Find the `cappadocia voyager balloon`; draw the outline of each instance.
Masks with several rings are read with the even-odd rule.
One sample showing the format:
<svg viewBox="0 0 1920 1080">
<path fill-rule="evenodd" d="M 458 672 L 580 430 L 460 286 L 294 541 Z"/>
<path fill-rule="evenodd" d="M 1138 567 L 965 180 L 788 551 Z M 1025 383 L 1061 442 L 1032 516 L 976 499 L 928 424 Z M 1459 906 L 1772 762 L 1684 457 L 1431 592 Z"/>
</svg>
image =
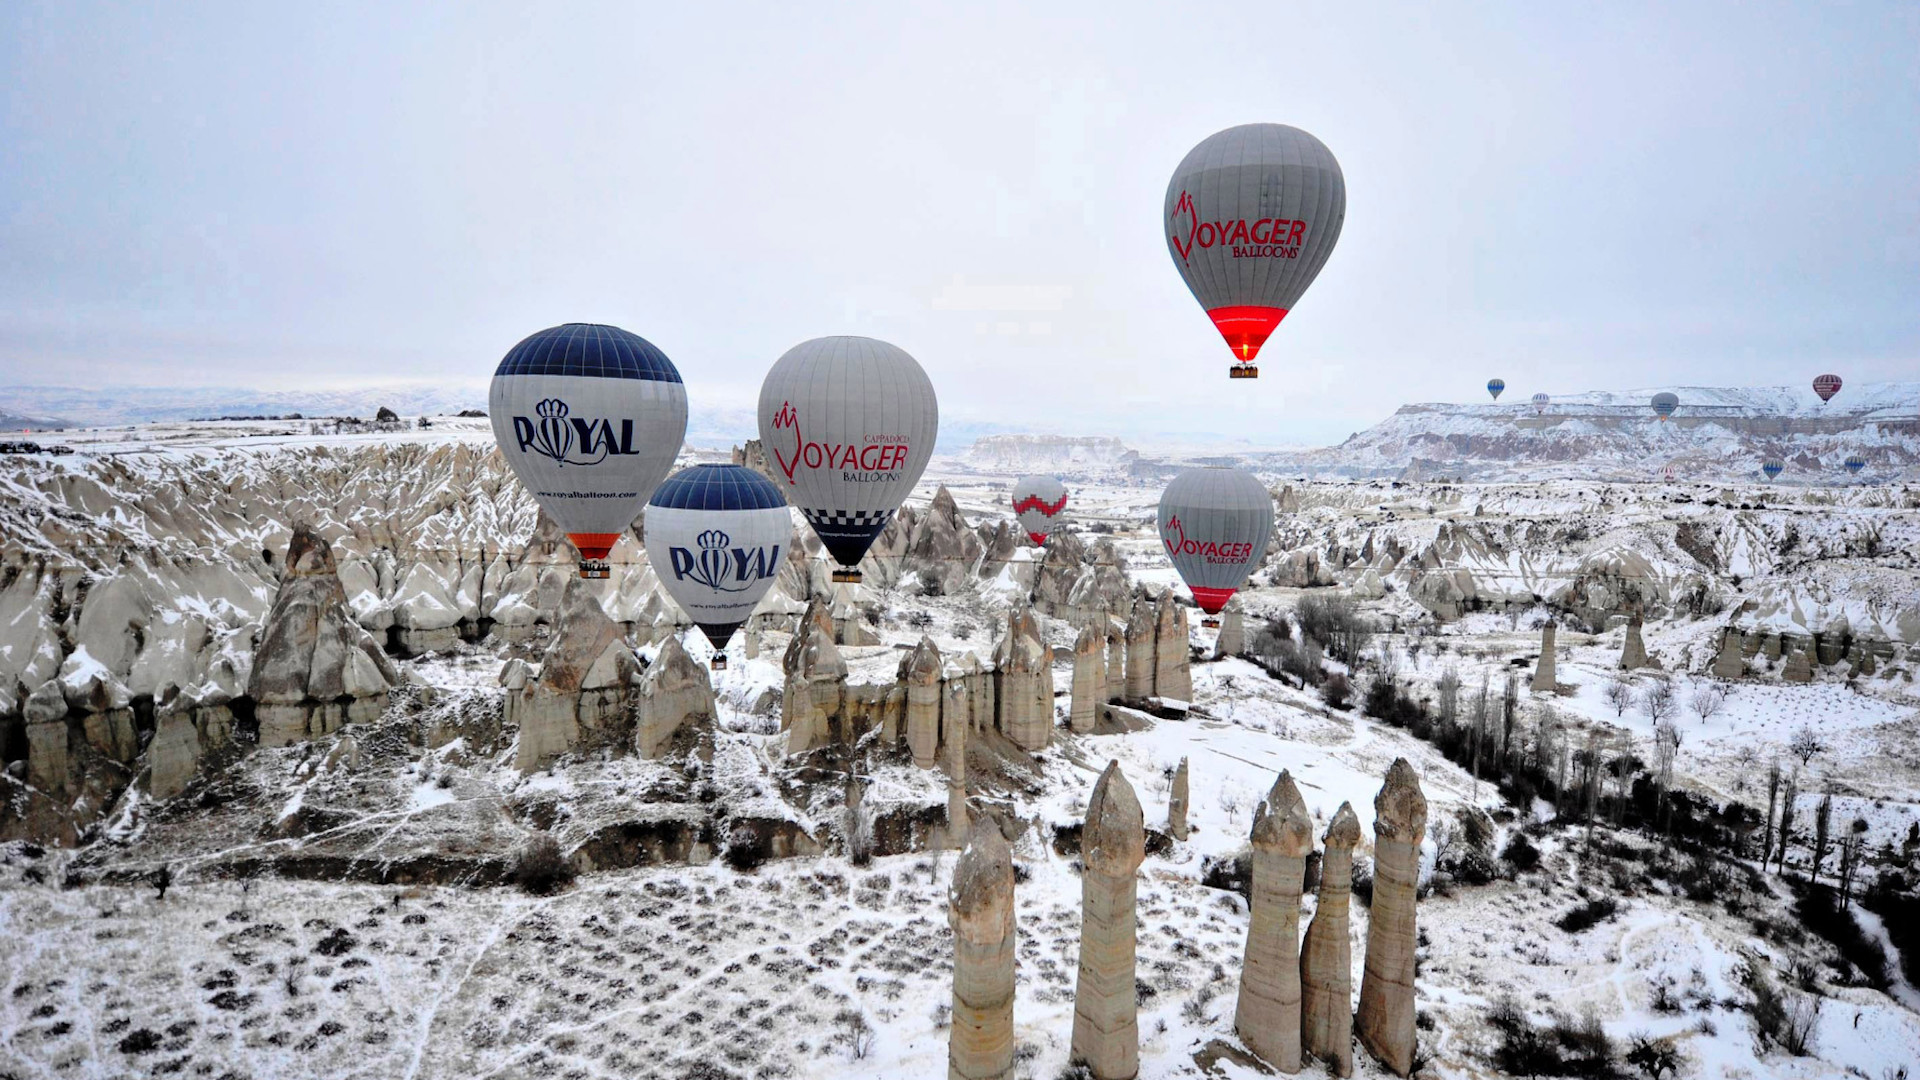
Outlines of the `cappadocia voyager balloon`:
<svg viewBox="0 0 1920 1080">
<path fill-rule="evenodd" d="M 627 531 L 673 463 L 686 435 L 688 405 L 680 374 L 664 353 L 640 336 L 610 325 L 571 323 L 537 332 L 515 345 L 499 363 L 489 389 L 489 415 L 498 446 L 519 479 L 580 552 L 582 577 L 607 577 L 606 556 L 621 535 Z"/>
<path fill-rule="evenodd" d="M 1157 526 L 1170 560 L 1190 589 L 1197 604 L 1210 616 L 1217 615 L 1263 557 L 1273 526 L 1273 500 L 1264 485 L 1250 473 L 1233 468 L 1205 467 L 1182 471 L 1168 484 L 1158 504 Z"/>
<path fill-rule="evenodd" d="M 1663 423 L 1676 411 L 1679 401 L 1678 396 L 1670 392 L 1662 392 L 1654 395 L 1651 400 L 1651 406 Z"/>
<path fill-rule="evenodd" d="M 677 472 L 659 486 L 645 508 L 645 545 L 650 563 L 665 589 L 718 651 L 712 666 L 724 669 L 726 644 L 773 584 L 790 541 L 792 526 L 787 503 L 779 488 L 759 473 L 739 464 L 700 464 Z"/>
<path fill-rule="evenodd" d="M 1531 403 L 1537 415 L 1543 415 L 1550 402 L 1549 396 L 1543 392 L 1534 394 L 1531 399 Z"/>
<path fill-rule="evenodd" d="M 1829 401 L 1841 390 L 1843 383 L 1840 377 L 1831 373 L 1819 375 L 1815 378 L 1812 385 L 1815 392 L 1823 404 Z"/>
<path fill-rule="evenodd" d="M 1486 387 L 1492 398 L 1497 401 L 1506 386 L 1504 380 L 1499 378 L 1494 378 L 1489 380 Z"/>
<path fill-rule="evenodd" d="M 1777 477 L 1785 468 L 1784 463 L 1776 459 L 1766 459 L 1761 466 L 1761 470 L 1769 481 Z"/>
<path fill-rule="evenodd" d="M 1036 545 L 1043 544 L 1054 528 L 1065 521 L 1064 510 L 1068 501 L 1068 493 L 1062 482 L 1052 476 L 1028 475 L 1020 478 L 1015 482 L 1012 494 L 1012 506 L 1018 522 Z"/>
<path fill-rule="evenodd" d="M 1867 464 L 1866 458 L 1857 453 L 1847 455 L 1844 461 L 1844 466 L 1850 474 L 1858 474 Z"/>
<path fill-rule="evenodd" d="M 938 411 L 935 390 L 923 369 L 906 351 L 886 342 L 855 335 L 811 339 L 790 349 L 775 363 L 763 382 L 758 405 L 758 424 L 762 445 L 790 501 L 800 509 L 840 568 L 834 571 L 834 581 L 859 582 L 858 563 L 926 469 L 938 432 Z"/>
<path fill-rule="evenodd" d="M 1260 123 L 1228 128 L 1204 139 L 1182 159 L 1168 183 L 1163 209 L 1166 245 L 1178 271 L 1233 353 L 1232 378 L 1258 377 L 1254 360 L 1265 342 L 1318 275 L 1339 239 L 1347 206 L 1343 171 L 1329 149 L 1310 133 L 1282 124 Z"/>
</svg>

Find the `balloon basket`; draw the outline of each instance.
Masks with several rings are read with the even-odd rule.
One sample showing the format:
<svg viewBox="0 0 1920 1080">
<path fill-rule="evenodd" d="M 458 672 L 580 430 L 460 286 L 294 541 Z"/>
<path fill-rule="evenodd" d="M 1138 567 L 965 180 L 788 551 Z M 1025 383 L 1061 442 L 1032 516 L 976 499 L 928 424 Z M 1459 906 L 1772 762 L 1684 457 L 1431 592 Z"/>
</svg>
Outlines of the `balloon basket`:
<svg viewBox="0 0 1920 1080">
<path fill-rule="evenodd" d="M 726 654 L 722 653 L 717 653 L 712 658 L 710 662 L 711 670 L 720 671 L 728 670 L 728 660 Z"/>
<path fill-rule="evenodd" d="M 1230 379 L 1255 379 L 1259 377 L 1259 370 L 1257 364 L 1245 363 L 1237 363 L 1230 366 Z"/>
<path fill-rule="evenodd" d="M 860 584 L 863 579 L 860 571 L 856 568 L 849 568 L 839 567 L 832 571 L 831 579 L 833 583 Z"/>
<path fill-rule="evenodd" d="M 599 561 L 582 561 L 579 566 L 580 578 L 598 580 L 610 578 L 610 567 L 608 563 Z"/>
<path fill-rule="evenodd" d="M 1203 619 L 1201 624 L 1203 628 L 1216 629 L 1221 626 L 1221 621 L 1216 617 L 1208 616 Z"/>
</svg>

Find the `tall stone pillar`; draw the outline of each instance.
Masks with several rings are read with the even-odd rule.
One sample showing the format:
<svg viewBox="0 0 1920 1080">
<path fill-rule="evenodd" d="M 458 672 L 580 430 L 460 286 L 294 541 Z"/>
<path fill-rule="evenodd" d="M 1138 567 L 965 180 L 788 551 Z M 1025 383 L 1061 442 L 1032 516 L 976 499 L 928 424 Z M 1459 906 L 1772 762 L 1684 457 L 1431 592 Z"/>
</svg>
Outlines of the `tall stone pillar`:
<svg viewBox="0 0 1920 1080">
<path fill-rule="evenodd" d="M 1356 1022 L 1360 1041 L 1377 1060 L 1402 1077 L 1411 1072 L 1415 1039 L 1415 1009 L 1414 980 L 1417 939 L 1415 904 L 1420 845 L 1426 828 L 1427 804 L 1413 768 L 1404 758 L 1395 760 L 1375 801 L 1375 856 L 1374 887 L 1363 977 Z"/>
<path fill-rule="evenodd" d="M 1185 841 L 1189 834 L 1187 819 L 1189 804 L 1189 761 L 1183 756 L 1171 783 L 1168 826 L 1170 835 L 1176 840 Z"/>
<path fill-rule="evenodd" d="M 846 664 L 833 640 L 832 630 L 809 618 L 803 618 L 797 632 L 784 657 L 783 721 L 788 731 L 787 754 L 801 753 L 823 744 L 830 734 L 831 718 L 841 711 L 847 675 Z"/>
<path fill-rule="evenodd" d="M 928 637 L 924 637 L 900 662 L 898 680 L 906 687 L 905 726 L 908 746 L 918 767 L 929 770 L 935 764 L 941 736 L 941 695 L 940 680 L 943 664 L 939 651 Z"/>
<path fill-rule="evenodd" d="M 1105 698 L 1103 670 L 1106 635 L 1095 625 L 1091 624 L 1082 630 L 1074 646 L 1074 663 L 1071 689 L 1070 728 L 1077 733 L 1090 733 L 1097 727 L 1099 706 Z"/>
<path fill-rule="evenodd" d="M 1022 610 L 1010 618 L 1007 635 L 996 648 L 995 661 L 1001 731 L 1015 744 L 1028 751 L 1044 749 L 1049 743 L 1053 722 L 1053 694 L 1051 652 L 1042 640 L 1031 612 Z"/>
<path fill-rule="evenodd" d="M 1622 670 L 1632 671 L 1648 666 L 1648 659 L 1642 634 L 1642 625 L 1640 616 L 1636 615 L 1627 623 L 1620 666 Z"/>
<path fill-rule="evenodd" d="M 1154 694 L 1158 697 L 1188 701 L 1192 698 L 1189 639 L 1190 633 L 1185 608 L 1175 600 L 1169 589 L 1161 595 L 1155 609 L 1154 660 L 1155 665 Z"/>
<path fill-rule="evenodd" d="M 1301 961 L 1302 1005 L 1302 1039 L 1304 1052 L 1324 1062 L 1334 1076 L 1352 1076 L 1352 982 L 1349 916 L 1353 851 L 1361 837 L 1359 822 L 1350 805 L 1344 802 L 1327 827 L 1317 907 L 1305 938 Z"/>
<path fill-rule="evenodd" d="M 1712 665 L 1712 674 L 1714 678 L 1726 680 L 1741 678 L 1746 672 L 1745 654 L 1743 652 L 1743 635 L 1735 627 L 1727 626 L 1723 631 L 1720 649 Z"/>
<path fill-rule="evenodd" d="M 1144 814 L 1132 788 L 1113 760 L 1094 786 L 1082 835 L 1083 883 L 1083 914 L 1071 1049 L 1072 1060 L 1085 1062 L 1095 1080 L 1130 1080 L 1138 1074 L 1135 907 L 1137 871 L 1145 856 Z"/>
<path fill-rule="evenodd" d="M 1553 693 L 1557 684 L 1555 651 L 1556 647 L 1556 624 L 1549 620 L 1543 628 L 1541 652 L 1536 670 L 1530 685 L 1530 691 L 1538 693 Z"/>
<path fill-rule="evenodd" d="M 1269 1064 L 1283 1072 L 1297 1073 L 1301 1066 L 1301 999 L 1298 921 L 1306 858 L 1312 849 L 1312 820 L 1289 772 L 1282 772 L 1256 815 L 1251 835 L 1253 872 L 1249 930 L 1234 1028 L 1246 1045 Z"/>
<path fill-rule="evenodd" d="M 970 724 L 963 720 L 943 727 L 940 753 L 948 784 L 948 809 L 947 814 L 949 843 L 957 846 L 969 835 L 971 824 L 966 801 L 967 751 Z M 937 683 L 933 690 L 938 693 Z"/>
<path fill-rule="evenodd" d="M 1216 658 L 1224 658 L 1238 656 L 1245 652 L 1245 628 L 1243 616 L 1237 604 L 1231 603 L 1221 612 L 1221 625 L 1217 636 L 1215 654 Z"/>
<path fill-rule="evenodd" d="M 949 922 L 954 934 L 955 956 L 949 1055 L 949 1080 L 1005 1080 L 1013 1075 L 1013 1008 L 1015 992 L 1015 956 L 1014 879 L 1010 848 L 993 821 L 984 820 L 972 826 L 966 848 L 955 865 L 949 893 Z"/>
<path fill-rule="evenodd" d="M 1142 701 L 1154 695 L 1154 666 L 1153 643 L 1155 627 L 1153 606 L 1142 600 L 1136 600 L 1125 630 L 1126 665 L 1125 676 L 1125 698 L 1134 701 Z"/>
<path fill-rule="evenodd" d="M 1106 661 L 1103 690 L 1109 702 L 1123 701 L 1126 696 L 1126 639 L 1123 625 L 1116 625 L 1111 617 L 1103 614 L 1099 617 L 1106 634 Z"/>
</svg>

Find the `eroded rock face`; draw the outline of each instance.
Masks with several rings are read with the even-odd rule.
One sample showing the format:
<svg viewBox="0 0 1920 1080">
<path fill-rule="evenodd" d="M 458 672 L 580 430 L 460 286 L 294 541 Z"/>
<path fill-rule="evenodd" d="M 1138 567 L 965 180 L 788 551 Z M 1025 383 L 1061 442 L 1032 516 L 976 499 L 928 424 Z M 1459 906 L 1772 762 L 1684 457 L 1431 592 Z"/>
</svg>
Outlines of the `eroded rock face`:
<svg viewBox="0 0 1920 1080">
<path fill-rule="evenodd" d="M 1797 644 L 1786 650 L 1786 661 L 1781 672 L 1782 681 L 1793 683 L 1810 683 L 1813 675 L 1811 654 L 1814 647 L 1810 644 L 1803 647 Z"/>
<path fill-rule="evenodd" d="M 1184 841 L 1190 836 L 1187 819 L 1189 804 L 1189 758 L 1183 757 L 1173 777 L 1169 803 L 1169 833 L 1175 840 Z"/>
<path fill-rule="evenodd" d="M 941 742 L 941 680 L 943 661 L 939 651 L 929 637 L 924 636 L 914 649 L 902 658 L 898 674 L 899 680 L 906 688 L 905 720 L 906 740 L 916 765 L 923 769 L 931 769 L 935 763 Z M 964 723 L 955 726 L 965 728 Z"/>
<path fill-rule="evenodd" d="M 1395 760 L 1375 801 L 1375 867 L 1373 896 L 1361 992 L 1355 1022 L 1361 1042 L 1376 1059 L 1402 1077 L 1411 1072 L 1416 1035 L 1414 982 L 1417 936 L 1415 904 L 1420 850 L 1427 822 L 1427 805 L 1416 774 L 1405 758 Z"/>
<path fill-rule="evenodd" d="M 386 692 L 398 681 L 397 673 L 375 641 L 354 621 L 336 570 L 329 543 L 303 524 L 296 524 L 288 545 L 283 576 L 256 648 L 246 691 L 255 701 L 261 746 L 277 746 L 330 733 L 344 723 L 374 720 L 384 708 Z"/>
<path fill-rule="evenodd" d="M 1100 705 L 1105 701 L 1105 667 L 1106 633 L 1097 624 L 1088 624 L 1079 635 L 1074 645 L 1069 727 L 1076 733 L 1090 733 L 1097 725 Z"/>
<path fill-rule="evenodd" d="M 784 658 L 783 722 L 788 732 L 787 754 L 803 753 L 827 742 L 831 735 L 833 718 L 841 714 L 845 706 L 847 666 L 834 641 L 830 623 L 823 625 L 821 620 L 804 617 Z"/>
<path fill-rule="evenodd" d="M 1136 874 L 1145 854 L 1144 814 L 1135 794 L 1114 760 L 1107 767 L 1093 790 L 1082 835 L 1083 883 L 1083 914 L 1071 1050 L 1074 1060 L 1083 1061 L 1097 1080 L 1131 1080 L 1138 1072 L 1138 1033 L 1136 991 Z"/>
<path fill-rule="evenodd" d="M 1317 906 L 1306 936 L 1300 962 L 1302 997 L 1301 1037 L 1304 1052 L 1325 1063 L 1334 1076 L 1352 1076 L 1352 982 L 1349 916 L 1353 851 L 1361 838 L 1360 824 L 1350 805 L 1343 802 L 1326 830 Z"/>
<path fill-rule="evenodd" d="M 1134 606 L 1125 629 L 1125 699 L 1132 701 L 1142 701 L 1154 695 L 1154 638 L 1155 634 L 1154 607 L 1143 601 L 1137 601 Z"/>
<path fill-rule="evenodd" d="M 973 823 L 966 847 L 955 866 L 949 893 L 949 922 L 956 942 L 949 1053 L 949 1080 L 1004 1080 L 1012 1075 L 1014 1050 L 1012 1017 L 1015 992 L 1015 958 L 1014 877 L 1010 847 L 991 819 Z"/>
<path fill-rule="evenodd" d="M 1154 650 L 1154 694 L 1159 697 L 1187 701 L 1192 699 L 1190 668 L 1189 631 L 1186 609 L 1175 601 L 1169 590 L 1161 595 L 1155 609 Z"/>
<path fill-rule="evenodd" d="M 1621 669 L 1629 671 L 1635 670 L 1648 666 L 1648 659 L 1641 631 L 1641 620 L 1636 616 L 1628 622 L 1625 631 L 1625 637 L 1620 665 Z"/>
<path fill-rule="evenodd" d="M 1301 1068 L 1301 996 L 1298 922 L 1306 856 L 1312 851 L 1312 821 L 1290 773 L 1282 771 L 1257 813 L 1251 834 L 1253 870 L 1249 931 L 1234 1027 L 1247 1047 L 1281 1072 L 1295 1073 Z"/>
<path fill-rule="evenodd" d="M 1728 627 L 1723 630 L 1720 649 L 1711 667 L 1712 674 L 1715 678 L 1729 680 L 1742 677 L 1746 671 L 1746 659 L 1743 650 L 1743 635 L 1733 627 Z"/>
<path fill-rule="evenodd" d="M 603 746 L 625 749 L 632 742 L 632 700 L 640 663 L 597 598 L 591 582 L 575 577 L 566 586 L 553 636 L 542 659 L 539 675 L 506 698 L 506 722 L 520 727 L 515 766 L 523 771 L 539 770 L 564 753 Z"/>
<path fill-rule="evenodd" d="M 1023 608 L 1010 615 L 1007 634 L 995 648 L 995 666 L 997 675 L 1000 729 L 1015 744 L 1028 751 L 1043 749 L 1049 744 L 1053 719 L 1053 696 L 1051 652 L 1042 640 L 1031 611 Z"/>
<path fill-rule="evenodd" d="M 668 636 L 661 645 L 654 662 L 647 670 L 638 690 L 635 742 L 636 749 L 643 758 L 656 759 L 662 756 L 678 732 L 687 725 L 704 721 L 710 724 L 717 714 L 711 680 L 706 667 L 692 658 L 675 636 Z"/>
<path fill-rule="evenodd" d="M 1542 630 L 1542 647 L 1536 670 L 1530 685 L 1530 691 L 1538 693 L 1553 693 L 1557 685 L 1556 660 L 1555 654 L 1556 644 L 1556 625 L 1552 622 L 1547 622 Z"/>
<path fill-rule="evenodd" d="M 1221 624 L 1216 642 L 1215 657 L 1224 658 L 1242 655 L 1246 650 L 1244 617 L 1237 604 L 1229 604 L 1221 613 Z"/>
</svg>

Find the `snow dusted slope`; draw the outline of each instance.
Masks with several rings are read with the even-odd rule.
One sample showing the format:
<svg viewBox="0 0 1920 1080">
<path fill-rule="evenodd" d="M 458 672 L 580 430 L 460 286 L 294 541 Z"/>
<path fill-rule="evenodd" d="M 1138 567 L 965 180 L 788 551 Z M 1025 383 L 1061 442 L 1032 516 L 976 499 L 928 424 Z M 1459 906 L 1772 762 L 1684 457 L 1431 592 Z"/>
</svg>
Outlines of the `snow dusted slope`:
<svg viewBox="0 0 1920 1080">
<path fill-rule="evenodd" d="M 1276 467 L 1301 466 L 1350 474 L 1378 474 L 1414 468 L 1424 475 L 1464 476 L 1479 479 L 1535 479 L 1547 476 L 1605 476 L 1622 479 L 1657 477 L 1670 465 L 1681 479 L 1753 476 L 1762 457 L 1778 457 L 1788 466 L 1780 482 L 1836 483 L 1848 477 L 1840 467 L 1848 454 L 1858 452 L 1869 462 L 1862 480 L 1920 476 L 1920 381 L 1850 386 L 1824 407 L 1808 387 L 1716 388 L 1682 386 L 1559 396 L 1538 417 L 1525 395 L 1510 391 L 1505 402 L 1478 404 L 1425 403 L 1404 405 L 1392 417 L 1336 446 L 1300 455 L 1270 455 L 1264 458 Z M 1647 403 L 1661 389 L 1675 393 L 1682 403 L 1671 420 L 1661 424 Z"/>
<path fill-rule="evenodd" d="M 1066 477 L 1100 477 L 1125 473 L 1141 456 L 1114 437 L 1041 435 L 992 435 L 977 439 L 961 458 L 962 463 L 975 470 L 1013 475 L 1036 473 Z"/>
</svg>

